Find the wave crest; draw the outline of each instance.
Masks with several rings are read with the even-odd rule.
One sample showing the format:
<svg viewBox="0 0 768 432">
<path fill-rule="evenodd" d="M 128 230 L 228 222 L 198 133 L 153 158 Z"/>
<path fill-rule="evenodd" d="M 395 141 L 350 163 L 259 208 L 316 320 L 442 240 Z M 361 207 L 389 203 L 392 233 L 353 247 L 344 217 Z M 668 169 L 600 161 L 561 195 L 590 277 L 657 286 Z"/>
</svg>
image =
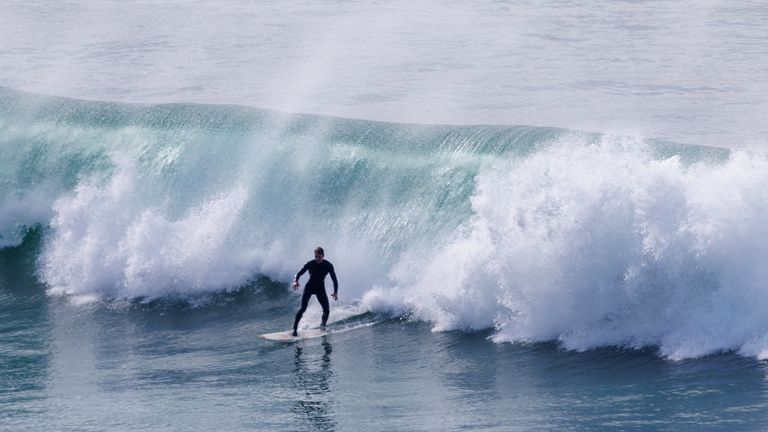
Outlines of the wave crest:
<svg viewBox="0 0 768 432">
<path fill-rule="evenodd" d="M 585 146 L 566 141 L 522 160 L 500 162 L 479 174 L 477 191 L 472 197 L 473 215 L 460 236 L 419 265 L 424 268 L 415 281 L 401 276 L 407 295 L 399 294 L 419 318 L 433 322 L 437 330 L 496 327 L 494 340 L 511 342 L 560 340 L 567 348 L 581 350 L 608 345 L 637 347 L 658 346 L 664 356 L 675 358 L 696 357 L 714 352 L 736 350 L 749 355 L 764 356 L 767 346 L 763 343 L 768 326 L 768 302 L 764 293 L 768 285 L 768 246 L 764 242 L 768 212 L 768 159 L 763 155 L 736 152 L 722 164 L 700 163 L 682 164 L 679 157 L 656 159 L 646 146 L 606 139 L 602 144 Z"/>
</svg>

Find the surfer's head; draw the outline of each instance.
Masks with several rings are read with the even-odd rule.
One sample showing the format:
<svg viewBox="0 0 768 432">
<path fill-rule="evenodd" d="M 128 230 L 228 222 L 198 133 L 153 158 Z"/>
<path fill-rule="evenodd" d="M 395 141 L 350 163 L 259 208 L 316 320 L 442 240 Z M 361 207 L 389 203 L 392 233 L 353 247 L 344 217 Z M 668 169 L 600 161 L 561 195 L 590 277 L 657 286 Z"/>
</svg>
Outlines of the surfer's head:
<svg viewBox="0 0 768 432">
<path fill-rule="evenodd" d="M 323 261 L 324 257 L 324 252 L 323 248 L 318 246 L 314 251 L 314 255 L 315 261 L 319 263 Z"/>
</svg>

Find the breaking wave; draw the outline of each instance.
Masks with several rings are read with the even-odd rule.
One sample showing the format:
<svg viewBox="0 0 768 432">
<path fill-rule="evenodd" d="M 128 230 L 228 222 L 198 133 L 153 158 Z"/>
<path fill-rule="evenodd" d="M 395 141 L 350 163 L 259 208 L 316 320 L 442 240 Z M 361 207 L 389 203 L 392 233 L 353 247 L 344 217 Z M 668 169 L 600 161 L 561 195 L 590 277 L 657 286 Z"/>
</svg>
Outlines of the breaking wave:
<svg viewBox="0 0 768 432">
<path fill-rule="evenodd" d="M 306 115 L 291 115 L 244 107 L 188 104 L 130 105 L 45 97 L 0 88 L 0 247 L 17 247 L 31 228 L 42 227 L 42 239 L 35 272 L 51 293 L 117 298 L 149 298 L 236 289 L 260 274 L 287 281 L 316 245 L 324 246 L 340 277 L 342 294 L 374 312 L 404 315 L 431 323 L 439 331 L 495 328 L 494 341 L 518 342 L 558 340 L 569 349 L 583 350 L 600 346 L 657 347 L 664 356 L 684 359 L 726 350 L 768 359 L 768 227 L 768 157 L 762 153 L 672 144 L 640 138 L 525 126 L 435 126 L 386 123 Z"/>
</svg>

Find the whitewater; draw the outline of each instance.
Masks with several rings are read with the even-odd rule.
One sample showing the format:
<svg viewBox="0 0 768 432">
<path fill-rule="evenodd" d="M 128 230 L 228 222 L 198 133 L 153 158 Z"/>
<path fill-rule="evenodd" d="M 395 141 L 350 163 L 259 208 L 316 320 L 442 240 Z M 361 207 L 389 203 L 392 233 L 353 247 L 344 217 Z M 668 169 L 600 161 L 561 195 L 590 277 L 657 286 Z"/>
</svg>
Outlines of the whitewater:
<svg viewBox="0 0 768 432">
<path fill-rule="evenodd" d="M 419 126 L 278 113 L 234 106 L 109 104 L 36 96 L 4 89 L 2 96 L 3 197 L 2 240 L 6 247 L 19 246 L 29 228 L 44 227 L 44 242 L 36 270 L 50 293 L 99 298 L 144 299 L 238 289 L 259 274 L 288 282 L 299 258 L 319 243 L 331 251 L 344 278 L 345 298 L 360 301 L 365 310 L 424 320 L 440 331 L 493 329 L 496 342 L 561 341 L 566 348 L 582 350 L 603 346 L 658 347 L 664 357 L 685 358 L 732 350 L 762 359 L 767 353 L 768 304 L 763 293 L 768 273 L 764 221 L 768 215 L 768 161 L 763 153 L 677 145 L 634 138 L 521 126 Z"/>
</svg>

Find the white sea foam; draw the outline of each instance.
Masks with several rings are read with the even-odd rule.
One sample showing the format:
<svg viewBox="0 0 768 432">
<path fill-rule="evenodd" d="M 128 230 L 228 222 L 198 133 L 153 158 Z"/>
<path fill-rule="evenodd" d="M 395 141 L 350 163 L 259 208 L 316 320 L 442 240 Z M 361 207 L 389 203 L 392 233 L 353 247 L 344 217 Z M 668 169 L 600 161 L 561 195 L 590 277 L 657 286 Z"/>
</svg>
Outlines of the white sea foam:
<svg viewBox="0 0 768 432">
<path fill-rule="evenodd" d="M 239 287 L 260 273 L 287 282 L 310 256 L 315 246 L 322 245 L 329 251 L 328 259 L 334 262 L 343 282 L 342 298 L 359 299 L 373 281 L 381 280 L 386 271 L 375 265 L 381 259 L 371 239 L 361 237 L 352 229 L 360 215 L 335 209 L 337 219 L 321 215 L 315 209 L 322 200 L 332 199 L 335 194 L 315 185 L 317 165 L 332 164 L 320 150 L 303 152 L 308 163 L 277 170 L 270 152 L 284 153 L 286 149 L 272 143 L 257 142 L 258 146 L 228 172 L 206 173 L 211 155 L 196 153 L 201 150 L 193 145 L 175 152 L 169 161 L 167 150 L 143 148 L 139 158 L 128 146 L 111 154 L 114 170 L 84 178 L 72 192 L 63 194 L 52 204 L 50 226 L 39 262 L 40 277 L 54 294 L 89 295 L 111 298 L 154 298 L 172 294 L 185 295 Z M 145 140 L 144 131 L 119 131 L 118 136 L 139 134 Z M 284 190 L 291 189 L 296 192 L 289 197 Z"/>
<path fill-rule="evenodd" d="M 474 215 L 452 242 L 417 263 L 402 263 L 391 272 L 396 289 L 373 291 L 366 299 L 372 310 L 393 311 L 406 308 L 419 318 L 434 323 L 435 330 L 495 328 L 494 341 L 560 341 L 569 349 L 583 350 L 604 345 L 658 346 L 662 354 L 671 358 L 694 357 L 725 350 L 737 350 L 745 354 L 765 357 L 768 347 L 768 242 L 768 158 L 763 154 L 736 152 L 724 163 L 683 165 L 678 157 L 656 161 L 645 145 L 606 137 L 599 145 L 564 142 L 522 160 L 499 162 L 481 172 L 472 202 Z M 402 307 L 381 299 L 402 299 Z"/>
<path fill-rule="evenodd" d="M 191 292 L 225 288 L 244 281 L 250 274 L 247 257 L 239 250 L 228 250 L 227 242 L 247 197 L 244 190 L 236 184 L 232 189 L 210 197 L 178 219 L 170 218 L 162 205 L 148 206 L 142 202 L 142 195 L 137 189 L 137 179 L 132 162 L 124 160 L 119 163 L 117 171 L 108 181 L 94 180 L 83 183 L 71 194 L 60 198 L 54 205 L 55 216 L 51 223 L 52 232 L 41 258 L 41 275 L 52 291 L 70 294 L 103 294 L 119 297 L 156 296 L 178 291 Z"/>
</svg>

